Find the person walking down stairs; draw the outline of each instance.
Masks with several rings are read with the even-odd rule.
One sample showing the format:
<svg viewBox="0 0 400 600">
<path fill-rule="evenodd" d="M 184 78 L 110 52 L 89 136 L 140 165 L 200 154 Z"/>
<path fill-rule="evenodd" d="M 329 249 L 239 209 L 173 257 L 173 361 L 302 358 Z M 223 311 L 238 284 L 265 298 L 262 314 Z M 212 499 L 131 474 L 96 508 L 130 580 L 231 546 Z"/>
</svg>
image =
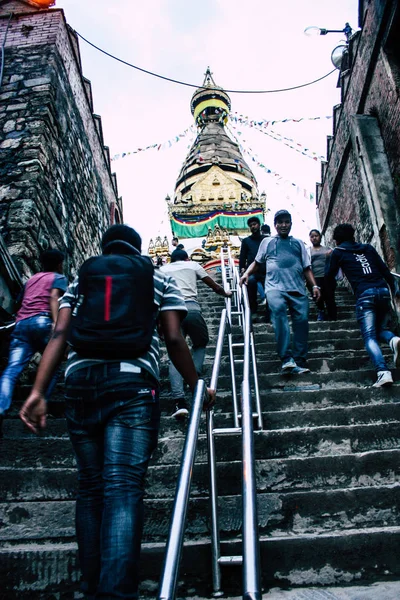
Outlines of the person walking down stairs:
<svg viewBox="0 0 400 600">
<path fill-rule="evenodd" d="M 378 339 L 389 344 L 394 356 L 394 364 L 396 368 L 400 367 L 400 338 L 388 329 L 388 325 L 391 314 L 391 298 L 390 291 L 395 296 L 395 285 L 393 276 L 374 248 L 369 244 L 356 243 L 354 237 L 355 231 L 351 224 L 340 224 L 334 229 L 333 238 L 338 246 L 332 252 L 330 263 L 327 266 L 326 275 L 328 282 L 332 282 L 337 274 L 340 267 L 346 276 L 356 296 L 356 315 L 361 331 L 366 349 L 377 373 L 377 379 L 373 387 L 390 386 L 394 381 L 378 343 Z"/>
<path fill-rule="evenodd" d="M 233 292 L 226 292 L 221 285 L 214 281 L 200 265 L 190 260 L 185 250 L 177 248 L 171 255 L 171 263 L 162 267 L 161 272 L 173 277 L 184 299 L 188 313 L 183 320 L 181 325 L 184 336 L 188 336 L 192 343 L 192 349 L 193 359 L 198 375 L 201 376 L 209 337 L 207 325 L 202 315 L 197 296 L 197 280 L 200 279 L 216 293 L 225 297 L 230 297 Z M 175 367 L 171 360 L 169 366 L 169 376 L 174 406 L 172 416 L 178 419 L 184 419 L 189 413 L 185 398 L 183 378 Z"/>
<path fill-rule="evenodd" d="M 317 311 L 317 320 L 322 321 L 326 320 L 333 321 L 337 321 L 337 310 L 335 298 L 336 279 L 330 286 L 325 278 L 325 266 L 329 257 L 332 252 L 331 248 L 321 245 L 321 235 L 320 231 L 316 229 L 312 229 L 309 234 L 309 237 L 312 245 L 309 249 L 312 270 L 317 284 L 320 287 L 321 295 L 319 299 L 316 303 Z"/>
<path fill-rule="evenodd" d="M 311 262 L 303 242 L 289 235 L 292 227 L 292 221 L 291 214 L 286 210 L 279 210 L 274 217 L 274 225 L 277 232 L 276 236 L 263 239 L 255 259 L 242 276 L 240 280 L 240 285 L 247 284 L 252 273 L 257 272 L 261 265 L 266 265 L 266 284 L 265 288 L 275 336 L 278 355 L 282 362 L 281 371 L 283 375 L 295 374 L 300 375 L 310 372 L 307 362 L 309 325 L 308 320 L 309 303 L 306 293 L 305 281 L 312 290 L 314 299 L 318 301 L 320 297 L 320 290 L 315 280 L 311 267 Z M 291 348 L 289 322 L 287 314 L 288 309 L 291 317 L 293 333 L 293 343 Z"/>
</svg>

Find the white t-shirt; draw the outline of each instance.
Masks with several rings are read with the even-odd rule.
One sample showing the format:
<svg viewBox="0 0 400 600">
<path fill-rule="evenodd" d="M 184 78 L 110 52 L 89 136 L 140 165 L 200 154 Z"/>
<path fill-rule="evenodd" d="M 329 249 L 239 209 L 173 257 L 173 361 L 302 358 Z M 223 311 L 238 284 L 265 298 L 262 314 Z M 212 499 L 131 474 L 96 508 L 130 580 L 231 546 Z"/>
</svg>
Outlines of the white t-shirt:
<svg viewBox="0 0 400 600">
<path fill-rule="evenodd" d="M 165 265 L 159 269 L 160 271 L 174 278 L 183 296 L 185 301 L 197 301 L 197 279 L 203 279 L 209 275 L 207 273 L 197 262 L 184 260 L 185 261 L 178 261 Z"/>
</svg>

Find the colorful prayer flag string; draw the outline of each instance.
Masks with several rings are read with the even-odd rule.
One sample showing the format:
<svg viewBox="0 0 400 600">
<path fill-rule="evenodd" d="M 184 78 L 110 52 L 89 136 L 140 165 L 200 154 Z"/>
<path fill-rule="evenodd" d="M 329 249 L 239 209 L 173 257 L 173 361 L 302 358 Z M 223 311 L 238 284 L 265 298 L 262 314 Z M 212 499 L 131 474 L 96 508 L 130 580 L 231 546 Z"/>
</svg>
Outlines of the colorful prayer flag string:
<svg viewBox="0 0 400 600">
<path fill-rule="evenodd" d="M 283 136 L 279 133 L 272 130 L 267 131 L 257 125 L 250 125 L 244 122 L 241 124 L 250 127 L 251 127 L 269 137 L 283 143 L 283 144 L 301 154 L 315 161 L 322 160 L 326 160 L 324 156 L 318 154 L 307 148 L 301 144 L 290 138 Z M 232 127 L 237 130 L 236 126 L 231 122 Z"/>
<path fill-rule="evenodd" d="M 242 153 L 246 154 L 250 156 L 251 160 L 255 163 L 267 173 L 272 175 L 275 179 L 275 183 L 284 183 L 296 188 L 297 195 L 298 194 L 302 193 L 304 197 L 310 201 L 313 201 L 315 196 L 305 188 L 302 188 L 295 183 L 283 178 L 280 174 L 264 165 L 253 152 L 250 148 L 246 148 L 241 144 L 239 140 L 235 135 L 232 130 L 227 127 L 228 131 L 238 145 Z"/>
<path fill-rule="evenodd" d="M 153 149 L 157 149 L 157 151 L 172 147 L 173 144 L 178 142 L 185 137 L 190 133 L 194 135 L 197 133 L 197 129 L 194 124 L 186 129 L 181 133 L 173 137 L 173 138 L 162 143 L 156 143 L 148 145 L 142 148 L 138 148 L 132 151 L 125 152 L 118 154 L 114 155 L 111 159 L 111 161 L 116 161 L 123 158 L 142 152 Z"/>
</svg>

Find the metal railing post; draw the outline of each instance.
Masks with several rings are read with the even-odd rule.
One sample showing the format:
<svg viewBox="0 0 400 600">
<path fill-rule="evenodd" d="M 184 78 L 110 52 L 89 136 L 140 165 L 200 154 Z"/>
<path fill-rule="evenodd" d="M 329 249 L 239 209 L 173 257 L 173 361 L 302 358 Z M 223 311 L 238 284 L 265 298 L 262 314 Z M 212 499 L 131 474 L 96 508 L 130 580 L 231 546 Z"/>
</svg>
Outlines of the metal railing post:
<svg viewBox="0 0 400 600">
<path fill-rule="evenodd" d="M 196 445 L 200 420 L 206 387 L 203 380 L 198 381 L 194 394 L 191 415 L 184 447 L 180 471 L 176 488 L 176 492 L 173 511 L 171 519 L 170 528 L 160 586 L 158 600 L 174 600 L 176 592 L 185 525 L 193 468 L 196 450 Z"/>
<path fill-rule="evenodd" d="M 210 488 L 211 518 L 212 563 L 213 591 L 213 597 L 219 597 L 223 595 L 221 588 L 221 574 L 219 562 L 220 550 L 218 507 L 218 495 L 216 465 L 215 443 L 214 436 L 214 412 L 212 409 L 207 416 L 207 436 Z M 223 347 L 225 331 L 227 319 L 227 309 L 222 309 L 220 325 L 217 341 L 215 357 L 210 384 L 210 388 L 216 390 Z"/>
<path fill-rule="evenodd" d="M 242 488 L 243 500 L 243 600 L 261 600 L 260 559 L 258 528 L 256 479 L 255 474 L 254 449 L 253 420 L 249 374 L 250 374 L 250 346 L 251 318 L 247 294 L 247 290 L 243 290 L 245 321 L 245 335 L 242 392 L 242 436 L 243 470 Z"/>
</svg>

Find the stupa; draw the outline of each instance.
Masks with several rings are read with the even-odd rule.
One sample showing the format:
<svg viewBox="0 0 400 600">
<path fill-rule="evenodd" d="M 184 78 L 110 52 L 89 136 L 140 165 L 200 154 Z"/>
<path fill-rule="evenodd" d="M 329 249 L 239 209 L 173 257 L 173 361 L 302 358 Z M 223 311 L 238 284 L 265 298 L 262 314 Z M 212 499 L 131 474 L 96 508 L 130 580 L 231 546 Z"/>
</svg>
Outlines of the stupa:
<svg viewBox="0 0 400 600">
<path fill-rule="evenodd" d="M 250 216 L 258 216 L 263 223 L 266 206 L 266 194 L 259 195 L 256 179 L 246 162 L 237 143 L 231 139 L 225 129 L 231 107 L 230 97 L 223 89 L 215 84 L 211 71 L 207 68 L 203 85 L 194 92 L 191 101 L 191 111 L 198 128 L 198 134 L 183 164 L 176 182 L 173 198 L 166 197 L 172 233 L 188 248 L 190 244 L 184 242 L 190 238 L 203 238 L 202 243 L 191 252 L 192 259 L 204 262 L 219 256 L 219 250 L 222 245 L 229 245 L 235 255 L 240 247 L 240 238 L 249 234 L 247 221 Z"/>
</svg>

